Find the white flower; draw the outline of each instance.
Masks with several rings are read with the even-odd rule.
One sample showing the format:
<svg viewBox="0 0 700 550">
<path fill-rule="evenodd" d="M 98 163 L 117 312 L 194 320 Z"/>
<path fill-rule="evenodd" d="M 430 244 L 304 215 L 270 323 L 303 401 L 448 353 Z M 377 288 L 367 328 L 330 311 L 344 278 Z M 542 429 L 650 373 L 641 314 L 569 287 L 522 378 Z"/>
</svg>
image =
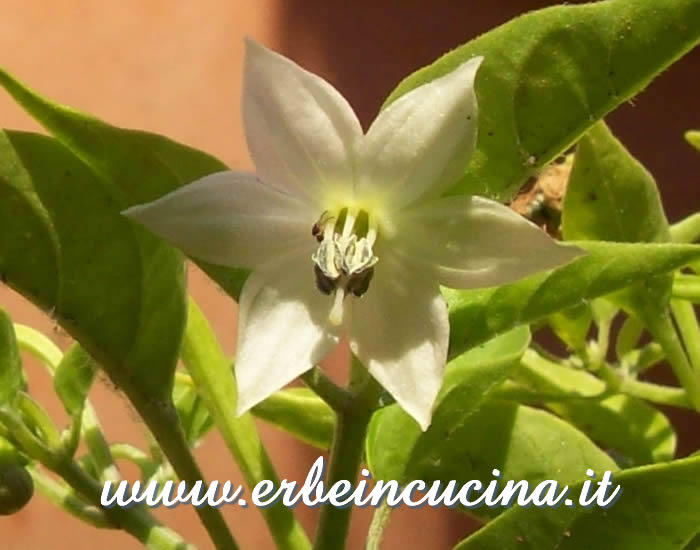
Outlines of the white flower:
<svg viewBox="0 0 700 550">
<path fill-rule="evenodd" d="M 499 203 L 475 196 L 439 197 L 464 171 L 475 146 L 477 109 L 473 83 L 482 58 L 472 58 L 452 72 L 402 96 L 380 113 L 365 135 L 349 104 L 330 84 L 287 59 L 249 40 L 245 60 L 243 111 L 248 146 L 258 173 L 223 172 L 207 176 L 151 203 L 130 208 L 126 214 L 196 258 L 216 264 L 252 268 L 240 298 L 236 368 L 239 413 L 244 412 L 321 361 L 346 331 L 352 350 L 373 375 L 424 430 L 430 423 L 432 406 L 440 386 L 447 355 L 449 329 L 447 309 L 438 287 L 471 288 L 497 285 L 564 264 L 582 252 L 575 248 L 560 246 L 539 229 Z"/>
</svg>

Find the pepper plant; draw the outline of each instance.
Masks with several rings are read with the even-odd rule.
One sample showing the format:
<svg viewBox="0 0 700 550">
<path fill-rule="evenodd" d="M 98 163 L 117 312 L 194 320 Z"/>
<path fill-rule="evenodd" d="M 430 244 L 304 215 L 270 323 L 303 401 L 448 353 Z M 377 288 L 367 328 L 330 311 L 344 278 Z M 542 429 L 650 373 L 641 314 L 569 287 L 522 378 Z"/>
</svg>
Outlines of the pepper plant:
<svg viewBox="0 0 700 550">
<path fill-rule="evenodd" d="M 502 480 L 555 481 L 579 491 L 597 473 L 612 471 L 623 493 L 609 508 L 583 506 L 462 508 L 484 524 L 456 549 L 638 548 L 693 550 L 700 532 L 700 457 L 676 457 L 676 434 L 665 412 L 670 406 L 700 412 L 700 330 L 694 308 L 700 293 L 700 214 L 669 224 L 653 177 L 618 141 L 603 119 L 700 42 L 700 0 L 608 0 L 589 4 L 556 6 L 524 15 L 455 49 L 399 83 L 366 133 L 341 94 L 323 80 L 253 41 L 248 42 L 244 74 L 244 127 L 257 172 L 247 175 L 200 151 L 155 134 L 118 127 L 49 100 L 0 68 L 0 85 L 48 134 L 0 130 L 0 279 L 54 317 L 74 340 L 67 351 L 0 309 L 0 513 L 17 513 L 36 490 L 65 511 L 99 528 L 122 529 L 152 549 L 193 547 L 145 506 L 101 506 L 102 486 L 123 480 L 116 459 L 135 462 L 145 483 L 180 479 L 190 485 L 204 479 L 191 450 L 211 430 L 219 430 L 250 490 L 263 480 L 280 481 L 253 422 L 256 416 L 330 455 L 325 483 L 356 482 L 363 466 L 375 480 L 489 482 L 496 468 Z M 305 533 L 291 508 L 278 504 L 260 509 L 276 547 L 291 550 L 344 548 L 353 507 L 323 506 L 315 533 Z M 227 357 L 185 285 L 185 262 L 196 262 L 240 307 L 237 356 Z M 153 438 L 148 450 L 106 439 L 88 393 L 98 372 L 103 372 L 128 399 Z M 45 364 L 71 423 L 59 427 L 33 395 L 23 371 L 21 350 Z M 227 525 L 218 508 L 203 505 L 196 510 L 216 549 L 237 549 L 236 525 Z M 336 385 L 317 365 L 344 335 L 350 340 L 349 386 Z M 392 509 L 386 502 L 376 508 L 366 543 L 377 550 Z M 663 386 L 648 380 L 644 372 L 663 361 L 670 366 L 678 383 Z M 556 354 L 539 343 L 538 333 L 546 328 L 560 341 Z M 689 130 L 686 140 L 697 149 L 699 133 Z M 283 388 L 298 377 L 307 387 Z"/>
</svg>

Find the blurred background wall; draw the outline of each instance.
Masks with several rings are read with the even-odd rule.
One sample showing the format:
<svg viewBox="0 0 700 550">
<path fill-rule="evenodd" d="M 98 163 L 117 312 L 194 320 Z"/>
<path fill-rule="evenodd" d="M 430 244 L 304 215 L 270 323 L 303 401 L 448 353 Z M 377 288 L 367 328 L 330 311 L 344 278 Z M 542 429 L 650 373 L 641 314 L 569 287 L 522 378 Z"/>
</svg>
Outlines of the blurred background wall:
<svg viewBox="0 0 700 550">
<path fill-rule="evenodd" d="M 338 2 L 327 0 L 233 0 L 122 0 L 118 2 L 79 0 L 0 0 L 0 64 L 44 95 L 119 125 L 161 133 L 216 155 L 234 168 L 250 169 L 239 113 L 243 37 L 248 34 L 328 79 L 351 101 L 365 126 L 371 121 L 383 99 L 401 78 L 450 49 L 525 11 L 556 3 L 540 0 L 437 1 L 432 3 L 409 0 Z M 698 210 L 700 159 L 682 140 L 683 130 L 700 127 L 700 53 L 695 51 L 659 78 L 646 92 L 608 118 L 613 130 L 656 177 L 671 221 Z M 93 529 L 56 510 L 39 496 L 19 515 L 0 519 L 0 548 L 10 550 L 127 549 L 140 547 L 126 535 Z M 474 526 L 453 510 L 398 510 L 388 530 L 385 548 L 448 549 Z M 126 402 L 104 379 L 91 393 L 110 440 L 143 443 L 135 415 Z M 190 287 L 211 319 L 227 352 L 235 352 L 235 305 L 198 272 L 190 270 Z M 302 480 L 318 453 L 262 426 L 264 436 L 282 477 Z M 70 341 L 50 319 L 5 287 L 0 287 L 0 305 L 10 311 L 15 320 L 41 329 L 63 347 Z M 243 548 L 272 548 L 257 510 L 232 508 L 224 512 Z M 196 452 L 209 478 L 241 480 L 224 446 L 216 435 L 211 435 Z M 201 548 L 209 548 L 208 540 L 189 506 L 158 514 Z M 66 418 L 39 366 L 27 361 L 32 392 L 61 423 Z M 0 127 L 37 130 L 37 126 L 0 92 Z M 360 536 L 369 521 L 368 509 L 356 514 L 351 548 L 361 548 Z M 686 419 L 677 416 L 677 422 L 684 434 L 684 453 L 697 429 Z M 299 506 L 297 510 L 306 528 L 312 529 L 316 512 Z M 342 352 L 329 361 L 338 370 Z"/>
</svg>

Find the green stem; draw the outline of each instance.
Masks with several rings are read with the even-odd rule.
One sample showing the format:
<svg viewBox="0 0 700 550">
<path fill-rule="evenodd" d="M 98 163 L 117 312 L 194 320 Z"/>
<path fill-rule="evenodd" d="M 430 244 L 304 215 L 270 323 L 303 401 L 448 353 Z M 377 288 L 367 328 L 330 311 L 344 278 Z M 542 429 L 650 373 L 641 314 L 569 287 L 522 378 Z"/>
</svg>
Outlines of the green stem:
<svg viewBox="0 0 700 550">
<path fill-rule="evenodd" d="M 151 401 L 140 389 L 132 390 L 127 385 L 128 381 L 119 381 L 122 388 L 157 441 L 164 454 L 168 459 L 178 477 L 189 486 L 193 486 L 199 481 L 206 485 L 205 478 L 196 462 L 180 428 L 176 410 L 171 402 L 164 403 Z M 208 533 L 217 550 L 235 550 L 239 548 L 232 535 L 219 509 L 208 506 L 196 507 L 197 514 Z"/>
<path fill-rule="evenodd" d="M 63 355 L 61 351 L 50 339 L 40 332 L 31 327 L 17 323 L 15 323 L 14 327 L 18 344 L 21 349 L 28 352 L 35 357 L 41 362 L 52 369 L 51 372 L 53 372 L 62 359 Z"/>
<path fill-rule="evenodd" d="M 657 404 L 685 408 L 693 409 L 691 404 L 684 389 L 665 386 L 633 379 L 623 379 L 619 386 L 618 391 L 625 394 L 652 402 Z"/>
<path fill-rule="evenodd" d="M 353 359 L 351 375 L 350 392 L 351 396 L 345 408 L 338 412 L 326 483 L 327 488 L 342 480 L 347 480 L 355 484 L 363 455 L 365 438 L 368 425 L 379 395 L 379 388 L 367 371 L 357 360 Z M 341 550 L 345 548 L 352 510 L 352 505 L 341 509 L 326 504 L 321 511 L 314 544 L 314 550 Z"/>
<path fill-rule="evenodd" d="M 658 316 L 648 316 L 645 322 L 656 341 L 660 344 L 664 351 L 667 359 L 679 381 L 685 390 L 689 399 L 696 411 L 700 411 L 700 382 L 689 362 L 669 315 L 666 313 Z"/>
<path fill-rule="evenodd" d="M 38 491 L 42 494 L 50 501 L 72 515 L 93 526 L 99 528 L 114 528 L 102 510 L 87 503 L 72 490 L 54 480 L 35 465 L 30 465 L 27 468 Z"/>
<path fill-rule="evenodd" d="M 676 223 L 670 227 L 671 237 L 673 242 L 682 243 L 692 243 L 700 239 L 700 213 L 695 213 Z"/>
<path fill-rule="evenodd" d="M 183 550 L 194 549 L 172 530 L 161 525 L 148 514 L 142 507 L 126 508 L 117 507 L 103 508 L 101 504 L 102 487 L 97 481 L 90 477 L 72 460 L 64 454 L 53 452 L 45 446 L 43 442 L 37 439 L 15 413 L 0 408 L 0 420 L 21 445 L 24 453 L 43 464 L 47 468 L 58 475 L 75 491 L 100 510 L 114 528 L 123 529 L 153 550 Z M 53 487 L 45 486 L 50 491 Z"/>
<path fill-rule="evenodd" d="M 116 482 L 121 479 L 120 473 L 110 453 L 108 445 L 104 437 L 99 419 L 96 412 L 89 399 L 86 399 L 84 404 L 80 432 L 86 444 L 91 459 L 102 481 L 111 481 Z M 52 341 L 43 334 L 31 327 L 19 324 L 14 325 L 19 347 L 33 356 L 43 364 L 53 378 L 55 372 L 63 358 L 63 353 Z"/>
<path fill-rule="evenodd" d="M 380 550 L 381 543 L 383 539 L 384 531 L 390 517 L 392 509 L 384 499 L 380 506 L 375 511 L 372 517 L 368 533 L 366 550 Z"/>
<path fill-rule="evenodd" d="M 315 367 L 302 375 L 301 378 L 307 386 L 326 402 L 332 409 L 336 411 L 344 409 L 347 405 L 350 396 L 347 391 L 337 385 L 324 374 L 320 368 Z"/>
<path fill-rule="evenodd" d="M 694 275 L 676 274 L 673 281 L 672 290 L 672 298 L 687 300 L 693 303 L 700 303 L 700 276 Z"/>
<path fill-rule="evenodd" d="M 208 322 L 194 301 L 190 300 L 187 326 L 181 350 L 181 356 L 216 425 L 239 466 L 247 484 L 251 487 L 266 479 L 278 485 L 279 479 L 261 441 L 251 415 L 245 414 L 238 417 L 236 413 L 236 399 L 237 391 L 230 360 L 225 356 Z M 277 547 L 283 550 L 308 550 L 310 543 L 302 527 L 296 520 L 291 509 L 279 504 L 261 510 Z"/>
<path fill-rule="evenodd" d="M 60 476 L 75 490 L 84 496 L 94 505 L 100 508 L 113 527 L 124 530 L 136 538 L 147 547 L 153 550 L 194 550 L 194 546 L 187 543 L 175 532 L 160 524 L 149 515 L 142 507 L 124 508 L 117 506 L 106 508 L 101 507 L 100 501 L 102 488 L 96 481 L 88 476 L 72 461 L 60 461 L 50 468 Z"/>
<path fill-rule="evenodd" d="M 688 356 L 696 374 L 700 373 L 700 327 L 693 306 L 685 300 L 671 300 L 671 309 Z"/>
<path fill-rule="evenodd" d="M 115 443 L 110 446 L 110 450 L 111 456 L 115 459 L 127 460 L 137 466 L 140 470 L 142 479 L 147 479 L 154 473 L 158 466 L 157 463 L 141 450 L 125 443 Z"/>
</svg>

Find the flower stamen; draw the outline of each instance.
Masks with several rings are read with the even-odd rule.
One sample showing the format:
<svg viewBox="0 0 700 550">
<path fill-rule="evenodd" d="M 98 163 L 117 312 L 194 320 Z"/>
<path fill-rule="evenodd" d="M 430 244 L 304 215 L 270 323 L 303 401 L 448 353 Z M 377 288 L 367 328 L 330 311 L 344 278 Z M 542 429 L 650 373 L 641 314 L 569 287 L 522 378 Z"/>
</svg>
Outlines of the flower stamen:
<svg viewBox="0 0 700 550">
<path fill-rule="evenodd" d="M 342 208 L 336 216 L 325 211 L 312 228 L 312 235 L 320 242 L 316 252 L 312 255 L 316 285 L 320 292 L 327 295 L 334 294 L 333 304 L 328 320 L 335 325 L 342 323 L 344 297 L 351 295 L 359 297 L 366 293 L 373 276 L 374 266 L 378 260 L 373 251 L 373 246 L 377 237 L 377 225 L 367 213 L 354 208 Z"/>
</svg>

